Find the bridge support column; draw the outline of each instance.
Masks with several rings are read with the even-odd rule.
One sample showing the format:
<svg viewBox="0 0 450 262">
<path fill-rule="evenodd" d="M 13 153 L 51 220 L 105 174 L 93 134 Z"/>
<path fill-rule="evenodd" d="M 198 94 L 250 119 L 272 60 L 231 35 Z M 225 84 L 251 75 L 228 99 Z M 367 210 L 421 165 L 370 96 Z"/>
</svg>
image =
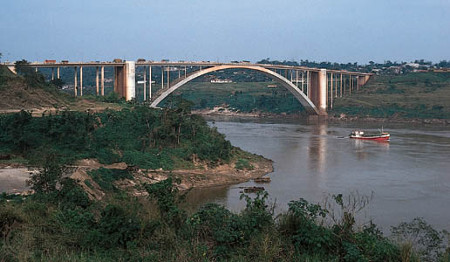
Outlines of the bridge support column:
<svg viewBox="0 0 450 262">
<path fill-rule="evenodd" d="M 161 67 L 161 89 L 164 89 L 164 67 Z"/>
<path fill-rule="evenodd" d="M 84 67 L 80 66 L 80 96 L 83 96 L 83 68 Z"/>
<path fill-rule="evenodd" d="M 146 80 L 147 82 L 146 77 L 147 73 L 146 70 L 147 69 L 145 65 L 144 67 L 143 74 L 143 101 L 146 101 Z"/>
<path fill-rule="evenodd" d="M 330 91 L 329 95 L 330 99 L 330 109 L 334 108 L 333 107 L 333 103 L 334 89 L 333 83 L 334 77 L 333 73 L 332 72 L 330 75 Z"/>
<path fill-rule="evenodd" d="M 104 66 L 102 66 L 101 69 L 101 95 L 104 96 Z"/>
<path fill-rule="evenodd" d="M 125 97 L 126 101 L 132 100 L 135 96 L 135 61 L 126 61 L 123 66 L 118 66 L 114 68 L 114 74 L 115 78 L 114 85 L 114 92 L 118 94 L 120 98 L 121 97 Z"/>
<path fill-rule="evenodd" d="M 152 98 L 152 67 L 150 64 L 149 69 L 149 100 L 153 99 Z"/>
<path fill-rule="evenodd" d="M 60 67 L 57 67 L 57 79 L 60 79 Z"/>
<path fill-rule="evenodd" d="M 170 87 L 170 67 L 168 67 L 167 70 L 167 89 L 171 88 Z"/>
<path fill-rule="evenodd" d="M 55 76 L 55 71 L 54 73 L 55 70 L 54 69 L 56 68 L 52 67 L 52 71 L 51 78 L 52 82 L 55 78 L 54 79 Z"/>
<path fill-rule="evenodd" d="M 310 99 L 319 110 L 319 114 L 322 115 L 327 115 L 326 111 L 327 109 L 327 74 L 326 69 L 322 69 L 318 72 L 310 72 L 310 86 L 309 90 L 310 94 Z"/>
<path fill-rule="evenodd" d="M 96 70 L 96 94 L 98 97 L 99 93 L 99 68 L 97 65 Z"/>
<path fill-rule="evenodd" d="M 77 74 L 77 67 L 74 67 L 74 96 L 76 97 L 78 92 L 77 91 L 77 81 L 78 83 Z"/>
</svg>

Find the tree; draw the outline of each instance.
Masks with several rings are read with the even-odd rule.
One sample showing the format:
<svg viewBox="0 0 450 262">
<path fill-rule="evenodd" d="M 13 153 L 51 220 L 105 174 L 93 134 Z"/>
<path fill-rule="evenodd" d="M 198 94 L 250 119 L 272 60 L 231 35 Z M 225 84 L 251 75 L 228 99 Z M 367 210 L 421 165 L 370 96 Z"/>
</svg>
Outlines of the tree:
<svg viewBox="0 0 450 262">
<path fill-rule="evenodd" d="M 32 175 L 30 179 L 27 182 L 28 185 L 31 185 L 31 188 L 37 192 L 35 193 L 42 193 L 46 194 L 56 192 L 57 188 L 60 184 L 63 176 L 66 172 L 66 168 L 59 163 L 57 159 L 55 154 L 50 153 L 50 154 L 46 156 L 44 166 L 40 169 L 38 173 Z"/>
<path fill-rule="evenodd" d="M 16 61 L 15 65 L 15 69 L 17 73 L 17 74 L 22 75 L 25 79 L 28 86 L 32 86 L 32 87 L 36 86 L 40 86 L 45 83 L 45 79 L 43 75 L 39 73 L 34 71 L 29 65 L 28 61 L 24 59 L 20 61 Z"/>
<path fill-rule="evenodd" d="M 60 78 L 56 78 L 56 79 L 50 81 L 50 83 L 54 85 L 55 86 L 60 89 L 64 86 L 65 82 L 61 79 Z"/>
</svg>

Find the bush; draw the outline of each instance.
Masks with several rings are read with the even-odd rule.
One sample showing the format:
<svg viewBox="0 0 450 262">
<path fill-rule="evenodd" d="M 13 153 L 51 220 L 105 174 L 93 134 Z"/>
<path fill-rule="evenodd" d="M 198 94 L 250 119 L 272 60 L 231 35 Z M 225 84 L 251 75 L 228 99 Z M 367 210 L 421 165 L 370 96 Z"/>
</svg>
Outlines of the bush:
<svg viewBox="0 0 450 262">
<path fill-rule="evenodd" d="M 213 241 L 214 245 L 214 255 L 217 257 L 228 257 L 235 251 L 234 249 L 242 244 L 245 236 L 243 231 L 244 226 L 238 215 L 232 213 L 224 207 L 213 203 L 205 205 L 189 218 L 189 223 L 193 228 L 197 236 L 202 240 L 208 242 Z"/>
<path fill-rule="evenodd" d="M 403 222 L 396 226 L 391 229 L 392 233 L 392 237 L 397 241 L 401 243 L 410 243 L 412 246 L 412 252 L 416 253 L 423 261 L 437 261 L 439 257 L 443 255 L 444 250 L 443 239 L 443 235 L 430 226 L 423 218 L 415 218 L 410 222 Z"/>
<path fill-rule="evenodd" d="M 239 158 L 236 163 L 235 166 L 236 169 L 241 170 L 247 169 L 248 170 L 253 170 L 254 166 L 246 159 Z"/>
<path fill-rule="evenodd" d="M 106 248 L 112 248 L 118 246 L 124 248 L 134 245 L 132 242 L 136 239 L 140 230 L 140 226 L 139 221 L 137 221 L 136 217 L 129 215 L 120 207 L 113 205 L 108 205 L 102 212 L 100 220 L 98 224 L 98 232 L 100 233 L 101 239 L 99 239 L 100 245 Z"/>
<path fill-rule="evenodd" d="M 129 172 L 128 170 L 114 169 L 108 169 L 101 167 L 100 169 L 94 170 L 89 171 L 88 173 L 99 186 L 104 190 L 108 191 L 112 191 L 116 190 L 116 187 L 114 186 L 114 182 L 121 179 L 133 179 L 133 177 Z"/>
</svg>

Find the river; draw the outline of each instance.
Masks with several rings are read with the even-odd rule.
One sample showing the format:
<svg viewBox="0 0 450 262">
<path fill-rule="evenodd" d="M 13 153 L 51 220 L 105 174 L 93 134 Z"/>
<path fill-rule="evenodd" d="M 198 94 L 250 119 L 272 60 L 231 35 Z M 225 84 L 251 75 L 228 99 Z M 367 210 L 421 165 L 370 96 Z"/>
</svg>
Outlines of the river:
<svg viewBox="0 0 450 262">
<path fill-rule="evenodd" d="M 411 221 L 414 217 L 422 217 L 437 229 L 450 229 L 450 127 L 439 127 L 413 126 L 406 124 L 384 124 L 384 130 L 391 133 L 391 139 L 389 143 L 355 140 L 346 138 L 350 131 L 356 127 L 374 131 L 381 127 L 379 123 L 291 123 L 250 122 L 248 120 L 241 122 L 210 122 L 210 126 L 215 126 L 233 145 L 254 153 L 259 154 L 274 161 L 274 172 L 269 175 L 273 181 L 263 185 L 270 195 L 270 201 L 276 204 L 276 212 L 286 211 L 289 201 L 304 198 L 310 202 L 321 203 L 331 194 L 371 196 L 370 202 L 358 215 L 360 224 L 371 220 L 386 232 L 393 226 L 401 222 Z M 188 200 L 192 207 L 196 208 L 207 202 L 214 202 L 222 204 L 235 211 L 241 210 L 246 204 L 240 200 L 241 187 L 257 185 L 253 181 L 231 186 L 195 190 L 190 193 Z"/>
</svg>

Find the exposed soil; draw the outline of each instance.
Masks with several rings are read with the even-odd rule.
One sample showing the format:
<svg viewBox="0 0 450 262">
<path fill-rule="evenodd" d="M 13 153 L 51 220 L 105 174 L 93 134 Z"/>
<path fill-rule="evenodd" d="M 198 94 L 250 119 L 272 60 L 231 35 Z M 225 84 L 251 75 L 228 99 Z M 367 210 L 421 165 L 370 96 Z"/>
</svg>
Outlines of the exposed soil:
<svg viewBox="0 0 450 262">
<path fill-rule="evenodd" d="M 155 183 L 166 179 L 171 175 L 180 180 L 180 183 L 176 186 L 181 190 L 187 190 L 196 187 L 196 188 L 209 187 L 239 183 L 263 176 L 273 171 L 272 161 L 259 156 L 258 159 L 250 162 L 253 167 L 251 170 L 237 170 L 234 163 L 220 165 L 213 168 L 209 168 L 205 165 L 192 170 L 176 170 L 166 171 L 161 169 L 157 170 L 147 170 L 137 169 L 132 171 L 133 179 L 124 179 L 115 182 L 116 186 L 129 192 L 135 196 L 146 196 L 147 192 L 140 185 Z M 113 169 L 123 169 L 130 168 L 124 163 L 117 163 L 110 165 L 104 165 L 93 159 L 85 159 L 79 161 L 72 167 L 72 171 L 69 176 L 79 182 L 79 183 L 88 194 L 91 199 L 101 200 L 105 194 L 97 183 L 88 175 L 88 171 L 97 169 L 101 167 Z M 0 168 L 0 192 L 17 193 L 23 192 L 25 194 L 29 194 L 29 189 L 26 184 L 26 181 L 34 171 L 30 171 L 27 167 L 10 167 Z"/>
<path fill-rule="evenodd" d="M 139 169 L 133 170 L 133 179 L 124 179 L 115 182 L 116 186 L 129 192 L 135 196 L 146 196 L 147 192 L 141 187 L 144 184 L 152 184 L 166 179 L 171 175 L 181 182 L 176 186 L 181 190 L 187 190 L 196 187 L 196 188 L 209 187 L 240 183 L 255 178 L 263 176 L 273 171 L 272 161 L 259 156 L 258 160 L 251 162 L 253 170 L 237 170 L 234 163 L 221 165 L 211 168 L 204 166 L 200 168 L 191 170 L 176 170 L 166 171 L 161 169 L 157 170 L 147 170 Z M 92 159 L 78 161 L 76 169 L 72 174 L 71 177 L 79 182 L 92 199 L 100 199 L 105 195 L 98 184 L 86 173 L 90 170 L 93 170 L 102 167 L 106 168 L 125 169 L 129 167 L 124 163 L 119 163 L 111 165 L 103 165 Z"/>
<path fill-rule="evenodd" d="M 63 110 L 89 111 L 101 111 L 107 108 L 116 109 L 120 109 L 122 106 L 118 104 L 98 102 L 80 98 L 74 99 L 69 95 L 55 89 L 28 86 L 26 82 L 21 78 L 17 76 L 10 76 L 0 82 L 0 113 L 11 113 L 18 112 L 21 110 L 31 111 L 34 116 L 40 116 L 44 113 L 52 113 Z M 3 68 L 0 67 L 0 73 L 5 73 Z"/>
</svg>

